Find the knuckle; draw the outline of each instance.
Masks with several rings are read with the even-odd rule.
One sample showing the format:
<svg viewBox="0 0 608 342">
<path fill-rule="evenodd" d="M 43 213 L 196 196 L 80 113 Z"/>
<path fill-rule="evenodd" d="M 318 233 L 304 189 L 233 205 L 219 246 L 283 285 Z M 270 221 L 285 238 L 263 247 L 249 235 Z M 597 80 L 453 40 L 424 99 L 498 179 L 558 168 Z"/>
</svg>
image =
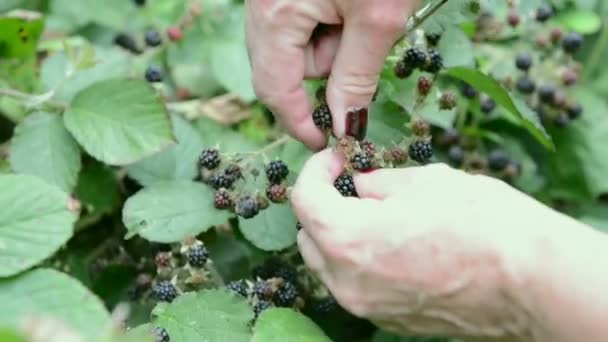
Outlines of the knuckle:
<svg viewBox="0 0 608 342">
<path fill-rule="evenodd" d="M 377 85 L 379 79 L 378 75 L 367 74 L 361 73 L 349 73 L 343 77 L 340 81 L 338 86 L 346 93 L 358 96 L 366 96 L 371 98 L 376 91 Z"/>
<path fill-rule="evenodd" d="M 364 19 L 366 25 L 372 28 L 376 31 L 386 34 L 397 34 L 403 32 L 405 29 L 405 22 L 404 17 L 400 15 L 401 11 L 396 11 L 392 12 L 387 10 L 391 7 L 383 6 L 371 6 L 366 12 Z"/>
</svg>

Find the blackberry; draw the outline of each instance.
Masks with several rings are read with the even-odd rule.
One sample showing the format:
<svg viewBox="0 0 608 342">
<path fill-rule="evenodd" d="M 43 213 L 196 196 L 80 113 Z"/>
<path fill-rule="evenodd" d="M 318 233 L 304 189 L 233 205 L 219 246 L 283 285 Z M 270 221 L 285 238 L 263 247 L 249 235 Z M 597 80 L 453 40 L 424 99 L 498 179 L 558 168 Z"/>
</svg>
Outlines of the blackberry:
<svg viewBox="0 0 608 342">
<path fill-rule="evenodd" d="M 477 97 L 479 93 L 475 88 L 468 83 L 464 82 L 462 82 L 460 86 L 460 91 L 461 93 L 465 98 L 472 99 Z"/>
<path fill-rule="evenodd" d="M 255 217 L 259 212 L 259 208 L 258 203 L 255 198 L 247 195 L 242 197 L 236 202 L 235 213 L 239 216 L 245 219 L 249 219 Z"/>
<path fill-rule="evenodd" d="M 443 59 L 439 51 L 435 49 L 429 49 L 428 52 L 429 59 L 428 63 L 424 65 L 423 70 L 428 72 L 431 73 L 436 73 L 440 71 L 443 67 Z"/>
<path fill-rule="evenodd" d="M 284 185 L 280 184 L 271 184 L 266 190 L 266 196 L 271 202 L 276 203 L 282 203 L 286 201 L 287 199 L 287 189 Z"/>
<path fill-rule="evenodd" d="M 259 211 L 267 209 L 270 205 L 270 201 L 264 196 L 262 194 L 258 194 L 256 197 L 256 201 L 258 206 L 258 209 Z"/>
<path fill-rule="evenodd" d="M 553 97 L 553 101 L 549 102 L 553 108 L 560 109 L 564 109 L 568 106 L 568 101 L 565 93 L 560 91 L 556 91 Z"/>
<path fill-rule="evenodd" d="M 394 73 L 396 77 L 400 79 L 404 79 L 407 78 L 413 74 L 414 70 L 411 66 L 407 65 L 405 61 L 401 60 L 398 60 L 394 67 Z"/>
<path fill-rule="evenodd" d="M 245 281 L 241 279 L 241 280 L 232 281 L 226 285 L 226 288 L 230 291 L 241 296 L 246 297 L 248 296 L 248 287 Z"/>
<path fill-rule="evenodd" d="M 481 102 L 480 104 L 481 108 L 480 106 L 482 112 L 488 114 L 492 112 L 496 107 L 496 103 L 493 99 L 489 97 L 485 97 Z"/>
<path fill-rule="evenodd" d="M 219 174 L 213 175 L 209 178 L 208 183 L 216 190 L 223 188 L 227 189 L 231 188 L 235 181 L 235 179 L 231 176 L 230 176 L 223 173 Z"/>
<path fill-rule="evenodd" d="M 373 168 L 373 158 L 368 155 L 369 154 L 363 153 L 356 153 L 350 160 L 351 166 L 356 170 L 360 171 L 364 171 L 369 170 Z"/>
<path fill-rule="evenodd" d="M 259 301 L 253 306 L 254 318 L 255 319 L 257 319 L 262 312 L 272 307 L 272 302 L 268 301 Z"/>
<path fill-rule="evenodd" d="M 214 204 L 215 208 L 220 209 L 220 210 L 227 209 L 231 207 L 233 203 L 231 197 L 229 193 L 225 188 L 221 188 L 215 193 Z"/>
<path fill-rule="evenodd" d="M 539 99 L 542 103 L 549 104 L 553 103 L 555 96 L 556 90 L 554 86 L 546 84 L 547 85 L 542 85 L 538 90 L 538 95 Z"/>
<path fill-rule="evenodd" d="M 569 105 L 566 110 L 569 118 L 573 120 L 578 118 L 582 115 L 583 109 L 581 105 L 579 104 L 571 104 L 573 105 Z"/>
<path fill-rule="evenodd" d="M 583 40 L 583 38 L 579 33 L 575 32 L 571 32 L 567 34 L 562 43 L 562 47 L 565 52 L 570 54 L 574 53 L 579 49 L 582 44 Z"/>
<path fill-rule="evenodd" d="M 155 298 L 160 301 L 171 302 L 178 296 L 177 290 L 171 282 L 167 281 L 161 281 L 153 287 L 152 291 Z"/>
<path fill-rule="evenodd" d="M 502 150 L 498 149 L 490 152 L 488 156 L 488 167 L 493 171 L 498 172 L 504 170 L 510 162 L 509 156 Z"/>
<path fill-rule="evenodd" d="M 559 115 L 554 118 L 554 122 L 557 127 L 562 128 L 566 127 L 570 123 L 570 119 L 567 113 L 560 113 Z"/>
<path fill-rule="evenodd" d="M 273 295 L 273 291 L 274 292 L 272 287 L 267 281 L 263 280 L 259 280 L 254 283 L 253 290 L 253 294 L 260 300 L 268 300 L 272 299 Z"/>
<path fill-rule="evenodd" d="M 402 59 L 406 66 L 413 69 L 422 67 L 426 64 L 427 56 L 425 52 L 419 48 L 413 47 L 406 50 Z"/>
<path fill-rule="evenodd" d="M 155 338 L 155 342 L 168 342 L 170 341 L 170 337 L 168 333 L 164 328 L 158 326 L 153 329 L 153 334 Z"/>
<path fill-rule="evenodd" d="M 207 248 L 203 245 L 198 245 L 191 247 L 187 254 L 187 260 L 190 265 L 194 267 L 201 268 L 205 266 L 209 257 L 209 253 Z"/>
<path fill-rule="evenodd" d="M 276 161 L 272 161 L 265 166 L 266 175 L 269 181 L 274 184 L 280 183 L 282 181 L 288 176 L 289 170 L 287 166 L 283 161 L 279 160 L 274 160 Z"/>
<path fill-rule="evenodd" d="M 322 104 L 315 108 L 312 115 L 313 121 L 316 126 L 320 129 L 324 131 L 331 130 L 333 122 L 332 119 L 332 115 L 330 110 L 327 104 Z"/>
<path fill-rule="evenodd" d="M 154 30 L 149 30 L 145 32 L 145 37 L 144 35 L 146 45 L 151 46 L 149 47 L 154 47 L 158 46 L 162 44 L 162 40 L 161 36 L 158 31 Z"/>
<path fill-rule="evenodd" d="M 199 166 L 210 170 L 214 169 L 219 166 L 220 162 L 220 157 L 219 150 L 214 148 L 210 148 L 202 151 L 199 157 Z"/>
<path fill-rule="evenodd" d="M 149 82 L 155 83 L 158 82 L 162 82 L 163 78 L 163 74 L 162 70 L 158 67 L 153 65 L 149 66 L 148 66 L 145 72 L 145 79 Z"/>
<path fill-rule="evenodd" d="M 358 197 L 358 196 L 352 176 L 344 174 L 338 177 L 334 182 L 334 187 L 339 191 L 342 196 L 349 197 Z"/>
<path fill-rule="evenodd" d="M 171 263 L 171 253 L 169 252 L 160 252 L 156 254 L 155 259 L 155 263 L 158 268 L 160 268 L 169 267 Z"/>
<path fill-rule="evenodd" d="M 452 166 L 458 167 L 462 166 L 462 165 L 464 161 L 464 153 L 463 149 L 459 146 L 457 145 L 453 145 L 448 151 L 448 157 L 450 162 Z"/>
<path fill-rule="evenodd" d="M 125 33 L 121 33 L 117 35 L 116 35 L 114 39 L 114 44 L 115 44 L 120 47 L 129 51 L 134 54 L 141 54 L 142 50 L 138 47 L 137 43 L 134 38 L 130 35 Z"/>
<path fill-rule="evenodd" d="M 542 4 L 536 11 L 536 12 L 535 16 L 537 21 L 542 22 L 544 22 L 548 20 L 553 14 L 553 8 L 548 4 Z"/>
<path fill-rule="evenodd" d="M 294 304 L 298 295 L 298 292 L 296 288 L 291 282 L 287 281 L 283 281 L 275 292 L 273 296 L 273 301 L 276 306 L 281 307 L 292 307 Z"/>
<path fill-rule="evenodd" d="M 521 19 L 520 15 L 516 12 L 513 11 L 509 13 L 507 19 L 508 24 L 512 27 L 517 27 L 520 23 Z"/>
<path fill-rule="evenodd" d="M 531 54 L 526 52 L 517 55 L 515 61 L 516 67 L 520 70 L 524 71 L 528 71 L 531 67 L 533 63 L 533 59 Z"/>
<path fill-rule="evenodd" d="M 454 109 L 457 105 L 458 104 L 458 100 L 456 94 L 452 92 L 443 92 L 439 100 L 439 106 L 441 110 L 449 110 Z"/>
<path fill-rule="evenodd" d="M 410 126 L 413 132 L 416 136 L 423 137 L 428 136 L 430 133 L 430 124 L 426 121 L 422 119 L 417 119 L 412 122 Z"/>
<path fill-rule="evenodd" d="M 418 93 L 423 96 L 427 96 L 429 93 L 432 87 L 432 82 L 429 78 L 422 76 L 418 79 L 418 81 L 417 85 Z"/>
<path fill-rule="evenodd" d="M 276 272 L 275 273 L 276 277 L 292 283 L 295 284 L 298 282 L 298 274 L 296 268 L 287 264 L 283 264 L 281 267 L 277 268 Z"/>
<path fill-rule="evenodd" d="M 522 76 L 517 80 L 516 84 L 516 88 L 520 93 L 529 95 L 533 93 L 536 88 L 536 86 L 533 80 L 526 76 Z"/>
<path fill-rule="evenodd" d="M 331 296 L 324 298 L 320 299 L 313 304 L 312 310 L 317 313 L 324 314 L 333 312 L 339 309 L 340 307 L 336 300 L 333 296 Z"/>
<path fill-rule="evenodd" d="M 430 33 L 426 33 L 425 36 L 427 43 L 431 46 L 436 46 L 439 42 L 441 38 L 441 33 L 437 32 L 428 32 Z"/>
<path fill-rule="evenodd" d="M 433 151 L 432 146 L 430 142 L 426 140 L 416 140 L 409 146 L 408 150 L 409 156 L 411 159 L 420 163 L 426 163 L 431 159 L 433 155 Z"/>
</svg>

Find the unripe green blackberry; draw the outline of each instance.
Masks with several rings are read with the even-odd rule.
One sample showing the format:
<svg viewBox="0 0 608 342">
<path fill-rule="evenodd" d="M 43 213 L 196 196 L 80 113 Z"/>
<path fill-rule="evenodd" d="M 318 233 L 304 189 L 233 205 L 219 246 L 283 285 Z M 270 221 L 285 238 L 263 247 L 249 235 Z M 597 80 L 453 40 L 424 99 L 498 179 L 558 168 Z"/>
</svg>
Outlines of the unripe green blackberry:
<svg viewBox="0 0 608 342">
<path fill-rule="evenodd" d="M 344 174 L 338 177 L 334 182 L 334 187 L 339 191 L 342 196 L 349 197 L 358 197 L 358 196 L 352 176 Z"/>
<path fill-rule="evenodd" d="M 458 100 L 456 95 L 452 92 L 443 92 L 439 100 L 439 106 L 441 110 L 449 110 L 454 109 L 457 105 Z"/>
<path fill-rule="evenodd" d="M 443 67 L 443 59 L 439 51 L 435 49 L 429 49 L 428 52 L 428 60 L 426 64 L 424 65 L 423 70 L 428 72 L 431 73 L 436 73 L 440 71 Z"/>
<path fill-rule="evenodd" d="M 413 74 L 414 70 L 414 68 L 406 64 L 406 62 L 402 60 L 400 60 L 395 63 L 394 69 L 394 73 L 396 77 L 400 79 L 404 79 L 407 78 Z"/>
<path fill-rule="evenodd" d="M 406 66 L 413 69 L 422 67 L 426 64 L 427 56 L 425 52 L 419 48 L 413 47 L 405 51 L 402 59 Z"/>
<path fill-rule="evenodd" d="M 201 268 L 205 266 L 207 262 L 209 257 L 209 253 L 207 248 L 203 245 L 196 245 L 191 247 L 187 254 L 187 260 L 190 265 L 194 267 Z"/>
<path fill-rule="evenodd" d="M 369 170 L 373 168 L 373 156 L 369 156 L 368 154 L 364 153 L 358 153 L 354 155 L 353 155 L 351 159 L 350 160 L 351 166 L 356 170 L 361 171 L 365 171 Z"/>
<path fill-rule="evenodd" d="M 289 175 L 289 170 L 287 166 L 283 161 L 279 160 L 275 160 L 268 163 L 265 168 L 266 175 L 269 181 L 274 184 L 277 184 L 283 181 Z"/>
<path fill-rule="evenodd" d="M 164 328 L 158 326 L 153 329 L 153 334 L 155 338 L 155 342 L 170 342 L 170 337 L 168 333 Z"/>
<path fill-rule="evenodd" d="M 235 208 L 235 213 L 239 216 L 245 219 L 249 219 L 255 217 L 259 212 L 259 208 L 258 203 L 255 198 L 248 195 L 241 197 L 237 200 Z"/>
<path fill-rule="evenodd" d="M 287 281 L 283 281 L 279 286 L 273 296 L 273 300 L 276 306 L 281 307 L 292 307 L 294 304 L 298 295 L 298 292 L 295 286 L 291 282 Z"/>
<path fill-rule="evenodd" d="M 232 281 L 226 285 L 226 288 L 230 291 L 243 297 L 247 297 L 248 295 L 248 287 L 246 281 L 241 279 L 241 280 Z"/>
<path fill-rule="evenodd" d="M 215 208 L 222 210 L 230 208 L 233 204 L 230 194 L 225 188 L 220 188 L 215 194 L 214 200 L 214 204 Z"/>
<path fill-rule="evenodd" d="M 320 129 L 324 131 L 328 131 L 332 129 L 333 122 L 332 119 L 332 115 L 328 105 L 326 104 L 321 104 L 313 110 L 312 118 L 315 125 Z"/>
<path fill-rule="evenodd" d="M 416 140 L 409 146 L 408 151 L 409 157 L 413 160 L 420 163 L 426 163 L 431 159 L 433 155 L 433 151 L 432 146 L 430 142 L 426 140 Z"/>
<path fill-rule="evenodd" d="M 285 185 L 281 184 L 271 184 L 266 190 L 266 196 L 271 202 L 276 203 L 284 203 L 287 199 L 287 189 Z"/>
<path fill-rule="evenodd" d="M 167 281 L 161 281 L 153 287 L 152 291 L 155 298 L 160 301 L 171 302 L 178 296 L 177 290 L 171 282 Z"/>
<path fill-rule="evenodd" d="M 216 168 L 220 163 L 220 157 L 219 150 L 214 148 L 210 148 L 202 151 L 199 157 L 199 166 L 211 170 Z"/>
</svg>

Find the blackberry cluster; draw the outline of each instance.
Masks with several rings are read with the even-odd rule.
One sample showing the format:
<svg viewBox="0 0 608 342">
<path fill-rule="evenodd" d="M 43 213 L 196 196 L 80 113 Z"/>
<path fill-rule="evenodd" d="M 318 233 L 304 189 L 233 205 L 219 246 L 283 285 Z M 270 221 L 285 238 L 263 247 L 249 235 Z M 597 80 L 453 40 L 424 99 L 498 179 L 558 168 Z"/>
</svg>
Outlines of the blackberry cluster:
<svg viewBox="0 0 608 342">
<path fill-rule="evenodd" d="M 433 155 L 433 151 L 432 146 L 430 142 L 426 140 L 416 140 L 409 146 L 408 151 L 409 157 L 413 160 L 420 163 L 426 163 L 431 159 Z"/>
<path fill-rule="evenodd" d="M 272 299 L 274 292 L 272 287 L 267 281 L 263 280 L 259 280 L 254 283 L 253 290 L 253 294 L 260 300 L 268 300 Z"/>
<path fill-rule="evenodd" d="M 253 196 L 246 195 L 239 198 L 236 203 L 235 207 L 235 211 L 237 215 L 245 219 L 249 219 L 255 217 L 259 212 L 260 208 L 257 200 Z"/>
<path fill-rule="evenodd" d="M 187 254 L 187 259 L 189 264 L 194 267 L 201 268 L 205 266 L 209 257 L 209 253 L 207 249 L 204 245 L 198 245 L 191 247 Z"/>
<path fill-rule="evenodd" d="M 261 300 L 263 301 L 258 301 L 258 302 L 254 304 L 253 308 L 254 316 L 254 320 L 258 318 L 261 314 L 264 311 L 272 307 L 272 303 L 273 302 Z"/>
<path fill-rule="evenodd" d="M 230 291 L 241 296 L 246 297 L 248 296 L 248 287 L 246 281 L 241 279 L 241 280 L 232 281 L 226 285 L 226 288 Z"/>
<path fill-rule="evenodd" d="M 298 295 L 297 289 L 295 285 L 288 281 L 283 281 L 275 293 L 274 292 L 273 301 L 277 307 L 293 307 L 294 304 Z"/>
<path fill-rule="evenodd" d="M 373 162 L 373 157 L 366 153 L 361 152 L 363 153 L 358 153 L 353 156 L 350 161 L 351 165 L 355 170 L 362 171 L 366 171 L 371 169 L 374 167 Z"/>
<path fill-rule="evenodd" d="M 342 196 L 349 197 L 358 197 L 353 178 L 351 175 L 345 174 L 341 174 L 334 182 L 334 187 L 339 191 Z"/>
<path fill-rule="evenodd" d="M 161 281 L 153 287 L 152 291 L 155 298 L 160 301 L 171 302 L 178 296 L 177 290 L 171 282 L 167 281 Z"/>
<path fill-rule="evenodd" d="M 153 334 L 155 338 L 155 342 L 170 342 L 170 337 L 168 333 L 164 328 L 158 326 L 153 329 Z"/>
<path fill-rule="evenodd" d="M 265 172 L 268 179 L 272 184 L 276 184 L 280 183 L 287 178 L 288 174 L 289 174 L 289 170 L 287 166 L 283 161 L 279 160 L 274 160 L 276 161 L 272 161 L 265 166 Z"/>
<path fill-rule="evenodd" d="M 426 63 L 427 57 L 426 53 L 420 48 L 412 47 L 405 51 L 403 58 L 403 62 L 409 67 L 414 69 L 423 67 Z"/>
<path fill-rule="evenodd" d="M 218 167 L 220 163 L 220 159 L 219 150 L 214 148 L 209 148 L 211 149 L 206 149 L 202 151 L 199 157 L 199 166 L 207 169 L 212 170 Z"/>
<path fill-rule="evenodd" d="M 431 48 L 426 52 L 420 48 L 416 47 L 407 49 L 401 59 L 396 63 L 394 71 L 397 77 L 402 78 L 406 78 L 410 76 L 416 68 L 431 73 L 436 73 L 442 69 L 443 65 L 443 59 L 438 50 Z"/>
<path fill-rule="evenodd" d="M 332 120 L 332 115 L 328 105 L 326 104 L 321 104 L 313 110 L 312 118 L 315 125 L 320 129 L 324 131 L 332 130 L 333 121 Z"/>
<path fill-rule="evenodd" d="M 231 208 L 233 204 L 233 202 L 229 192 L 224 188 L 220 188 L 215 194 L 214 200 L 214 204 L 215 208 L 222 210 Z"/>
<path fill-rule="evenodd" d="M 266 195 L 269 200 L 274 203 L 284 203 L 287 199 L 287 188 L 282 184 L 271 184 L 266 190 Z"/>
</svg>

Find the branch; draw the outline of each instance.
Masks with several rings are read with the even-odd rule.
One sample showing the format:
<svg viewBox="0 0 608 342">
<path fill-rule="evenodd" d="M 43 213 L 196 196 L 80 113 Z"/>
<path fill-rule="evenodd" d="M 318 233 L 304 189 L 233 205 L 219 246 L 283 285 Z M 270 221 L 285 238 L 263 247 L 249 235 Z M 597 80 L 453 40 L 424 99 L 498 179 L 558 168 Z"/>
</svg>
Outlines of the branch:
<svg viewBox="0 0 608 342">
<path fill-rule="evenodd" d="M 14 89 L 8 88 L 0 88 L 0 96 L 4 96 L 11 97 L 16 99 L 21 100 L 26 107 L 32 107 L 32 105 L 27 102 L 37 103 L 33 106 L 40 104 L 45 104 L 55 109 L 64 110 L 68 107 L 67 103 L 56 101 L 49 99 L 44 99 L 45 94 L 37 95 L 25 93 Z"/>
</svg>

